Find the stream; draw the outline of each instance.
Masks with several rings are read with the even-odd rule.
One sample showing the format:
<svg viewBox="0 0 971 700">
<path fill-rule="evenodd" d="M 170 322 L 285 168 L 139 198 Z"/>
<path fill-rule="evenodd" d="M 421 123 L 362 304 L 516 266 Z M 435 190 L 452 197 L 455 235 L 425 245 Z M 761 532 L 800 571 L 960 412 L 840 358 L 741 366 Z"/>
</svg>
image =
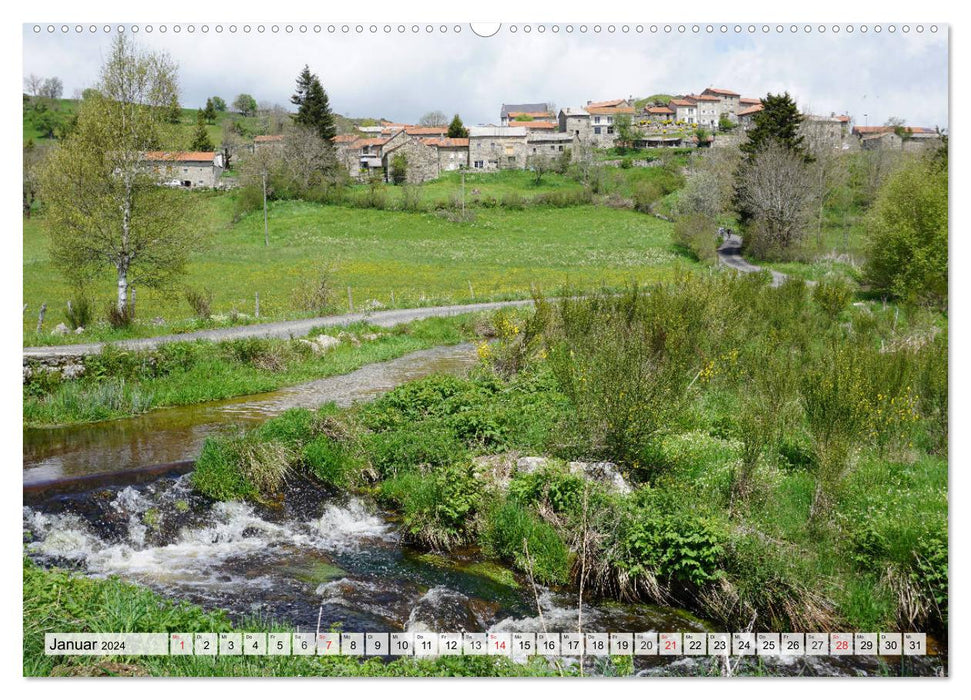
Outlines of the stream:
<svg viewBox="0 0 971 700">
<path fill-rule="evenodd" d="M 210 500 L 191 489 L 191 476 L 182 475 L 129 486 L 117 485 L 48 499 L 23 508 L 25 552 L 41 565 L 65 567 L 97 578 L 115 575 L 147 586 L 170 598 L 226 610 L 243 629 L 252 619 L 276 619 L 306 632 L 341 624 L 344 631 L 562 631 L 577 631 L 577 591 L 531 586 L 527 579 L 485 559 L 474 546 L 446 553 L 419 551 L 401 540 L 395 516 L 363 498 L 324 491 L 308 481 L 292 478 L 284 504 L 277 507 Z M 64 428 L 24 430 L 24 482 L 115 471 L 195 457 L 208 433 L 236 426 L 253 426 L 291 407 L 314 407 L 329 400 L 344 405 L 374 397 L 404 382 L 439 372 L 462 373 L 476 362 L 473 346 L 462 345 L 421 351 L 350 373 L 256 396 L 156 411 L 129 419 Z M 715 627 L 676 608 L 583 599 L 583 631 L 717 631 Z M 764 668 L 787 675 L 884 675 L 889 672 L 872 657 L 780 657 L 760 660 Z M 702 657 L 634 657 L 638 675 L 693 675 L 718 673 L 718 660 Z M 942 663 L 935 658 L 907 659 L 907 674 L 936 675 Z M 597 661 L 588 657 L 591 672 L 598 672 Z"/>
</svg>

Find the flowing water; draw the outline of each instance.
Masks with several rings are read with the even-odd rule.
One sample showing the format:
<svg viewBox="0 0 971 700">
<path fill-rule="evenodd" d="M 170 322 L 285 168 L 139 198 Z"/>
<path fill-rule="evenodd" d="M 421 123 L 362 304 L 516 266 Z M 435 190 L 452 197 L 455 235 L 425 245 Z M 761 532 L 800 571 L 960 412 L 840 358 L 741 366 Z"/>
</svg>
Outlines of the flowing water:
<svg viewBox="0 0 971 700">
<path fill-rule="evenodd" d="M 103 422 L 52 428 L 25 428 L 23 432 L 24 483 L 123 470 L 196 458 L 207 435 L 220 429 L 255 426 L 290 408 L 298 407 L 315 408 L 327 402 L 334 402 L 341 406 L 373 398 L 403 383 L 436 373 L 456 373 L 464 371 L 476 361 L 475 347 L 468 343 L 454 346 L 442 346 L 409 354 L 390 361 L 369 365 L 345 375 L 331 377 L 267 393 L 208 403 L 159 409 L 135 417 Z"/>
<path fill-rule="evenodd" d="M 43 565 L 67 567 L 99 578 L 114 575 L 143 584 L 171 598 L 225 610 L 243 627 L 256 616 L 284 621 L 304 632 L 340 623 L 345 631 L 577 631 L 577 592 L 530 586 L 528 581 L 489 561 L 475 548 L 442 554 L 417 551 L 402 541 L 394 516 L 358 497 L 323 492 L 314 484 L 293 480 L 282 507 L 212 501 L 194 492 L 188 475 L 132 486 L 110 486 L 78 494 L 54 497 L 23 509 L 24 546 L 31 557 Z M 331 400 L 343 405 L 372 397 L 406 381 L 435 372 L 461 372 L 475 361 L 471 345 L 419 352 L 346 375 L 262 395 L 204 405 L 156 411 L 137 418 L 52 431 L 25 430 L 24 481 L 102 472 L 195 457 L 207 433 L 232 425 L 253 425 L 294 406 L 312 407 Z M 584 631 L 714 631 L 710 625 L 674 608 L 585 600 L 582 613 Z M 771 659 L 764 666 L 789 675 L 868 675 L 888 672 L 874 660 L 857 657 Z M 636 657 L 635 667 L 640 675 L 719 673 L 718 660 L 703 658 Z M 906 673 L 937 674 L 940 664 L 930 660 L 909 662 Z M 590 671 L 604 670 L 594 659 L 586 659 Z"/>
</svg>

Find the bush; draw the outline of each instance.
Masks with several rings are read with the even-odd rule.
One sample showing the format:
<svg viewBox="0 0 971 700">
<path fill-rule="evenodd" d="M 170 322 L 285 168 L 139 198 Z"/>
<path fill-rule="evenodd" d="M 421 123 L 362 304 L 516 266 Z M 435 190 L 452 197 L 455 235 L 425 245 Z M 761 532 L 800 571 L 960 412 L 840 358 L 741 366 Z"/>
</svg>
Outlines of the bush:
<svg viewBox="0 0 971 700">
<path fill-rule="evenodd" d="M 852 299 L 852 290 L 844 280 L 837 278 L 827 278 L 818 282 L 812 293 L 813 300 L 830 321 L 835 321 Z"/>
<path fill-rule="evenodd" d="M 678 219 L 674 226 L 674 237 L 677 244 L 686 249 L 698 260 L 703 263 L 712 264 L 717 261 L 717 241 L 718 229 L 717 224 L 714 220 L 703 214 L 690 214 Z"/>
<path fill-rule="evenodd" d="M 323 315 L 332 310 L 335 296 L 335 282 L 336 270 L 330 265 L 317 265 L 304 280 L 293 292 L 293 303 L 295 307 L 301 310 Z"/>
<path fill-rule="evenodd" d="M 417 472 L 403 473 L 381 483 L 378 494 L 384 500 L 395 504 L 401 513 L 403 526 L 409 539 L 421 545 L 436 548 L 448 548 L 470 540 L 472 536 L 472 522 L 481 497 L 479 484 L 470 464 L 453 464 L 441 467 L 431 468 L 421 473 Z"/>
<path fill-rule="evenodd" d="M 502 195 L 501 202 L 501 207 L 512 210 L 523 210 L 526 206 L 526 200 L 522 195 L 517 192 L 509 192 Z"/>
<path fill-rule="evenodd" d="M 699 587 L 719 579 L 723 574 L 721 569 L 726 537 L 714 523 L 704 518 L 685 514 L 660 515 L 654 509 L 638 508 L 622 527 L 617 546 L 612 553 L 612 563 L 631 577 L 650 575 L 667 582 L 668 588 L 674 583 Z"/>
<path fill-rule="evenodd" d="M 512 500 L 507 500 L 492 508 L 487 515 L 481 539 L 485 550 L 489 555 L 501 558 L 512 563 L 520 570 L 529 573 L 539 583 L 557 585 L 566 584 L 569 580 L 573 556 L 569 549 L 553 527 L 539 518 L 526 507 Z"/>
<path fill-rule="evenodd" d="M 402 473 L 413 471 L 422 466 L 431 467 L 443 466 L 460 458 L 465 452 L 464 446 L 451 432 L 442 428 L 426 426 L 422 428 L 406 428 L 369 435 L 367 439 L 367 451 L 371 459 L 371 463 L 381 478 L 390 478 Z"/>
<path fill-rule="evenodd" d="M 69 327 L 73 330 L 80 328 L 85 328 L 89 326 L 93 315 L 93 311 L 90 303 L 86 297 L 81 295 L 73 302 L 69 300 L 67 304 L 66 319 Z"/>
<path fill-rule="evenodd" d="M 115 329 L 119 329 L 128 328 L 134 321 L 134 312 L 130 304 L 126 305 L 123 309 L 119 310 L 116 303 L 113 301 L 108 303 L 106 310 L 106 318 L 110 326 Z"/>
<path fill-rule="evenodd" d="M 212 309 L 213 293 L 211 289 L 207 288 L 200 290 L 188 288 L 185 291 L 185 297 L 196 318 L 203 320 L 211 319 Z"/>
<path fill-rule="evenodd" d="M 875 291 L 913 303 L 923 303 L 946 309 L 948 296 L 948 172 L 936 161 L 921 159 L 903 166 L 882 188 L 870 212 L 868 224 L 867 261 L 864 270 L 865 279 Z"/>
<path fill-rule="evenodd" d="M 548 506 L 554 513 L 575 513 L 580 509 L 586 481 L 579 476 L 557 469 L 548 468 L 529 473 L 519 473 L 510 482 L 509 493 L 512 498 L 527 506 Z"/>
</svg>

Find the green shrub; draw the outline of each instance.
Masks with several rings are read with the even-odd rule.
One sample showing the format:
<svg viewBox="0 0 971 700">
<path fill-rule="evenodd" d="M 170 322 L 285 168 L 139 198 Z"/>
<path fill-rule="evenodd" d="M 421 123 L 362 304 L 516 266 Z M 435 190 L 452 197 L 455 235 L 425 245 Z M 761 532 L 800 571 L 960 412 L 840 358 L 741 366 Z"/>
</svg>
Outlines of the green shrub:
<svg viewBox="0 0 971 700">
<path fill-rule="evenodd" d="M 531 574 L 538 583 L 563 585 L 569 581 L 572 561 L 572 553 L 553 527 L 542 520 L 525 506 L 513 500 L 507 500 L 495 506 L 488 512 L 481 539 L 487 553 L 512 563 L 520 570 Z"/>
<path fill-rule="evenodd" d="M 925 596 L 930 607 L 938 613 L 935 622 L 946 626 L 948 622 L 948 549 L 947 538 L 946 534 L 929 534 L 920 539 L 914 553 L 913 567 L 910 574 L 913 581 Z"/>
<path fill-rule="evenodd" d="M 852 292 L 849 286 L 844 280 L 837 278 L 827 278 L 818 282 L 812 291 L 812 298 L 816 304 L 831 321 L 835 321 L 852 300 Z"/>
<path fill-rule="evenodd" d="M 509 485 L 509 495 L 526 506 L 548 505 L 555 513 L 575 514 L 581 507 L 585 482 L 580 476 L 569 473 L 562 469 L 547 468 L 528 473 L 520 473 L 514 476 Z"/>
<path fill-rule="evenodd" d="M 465 451 L 464 447 L 452 432 L 437 426 L 427 426 L 398 429 L 369 435 L 366 439 L 367 452 L 370 457 L 372 466 L 376 469 L 381 478 L 389 478 L 401 473 L 412 471 L 421 466 L 440 467 L 461 458 Z"/>
<path fill-rule="evenodd" d="M 381 483 L 378 497 L 395 505 L 401 514 L 402 522 L 409 539 L 421 545 L 436 548 L 447 548 L 469 540 L 472 536 L 472 519 L 478 507 L 481 497 L 480 485 L 470 465 L 453 463 L 446 466 L 428 469 L 423 472 L 414 471 L 400 474 Z"/>
<path fill-rule="evenodd" d="M 677 244 L 689 251 L 700 262 L 711 264 L 717 260 L 717 222 L 702 214 L 691 214 L 678 218 L 674 225 L 674 237 Z"/>
<path fill-rule="evenodd" d="M 196 318 L 203 320 L 211 319 L 212 313 L 213 291 L 208 288 L 201 290 L 190 288 L 185 289 L 185 297 Z"/>
<path fill-rule="evenodd" d="M 922 158 L 905 165 L 892 175 L 882 188 L 870 211 L 868 224 L 867 259 L 864 271 L 866 280 L 875 291 L 913 303 L 925 303 L 946 309 L 948 293 L 948 172 L 940 163 Z"/>
<path fill-rule="evenodd" d="M 76 300 L 67 302 L 66 319 L 69 327 L 73 330 L 80 328 L 85 328 L 89 326 L 93 318 L 93 310 L 90 302 L 84 295 L 80 295 Z"/>
<path fill-rule="evenodd" d="M 701 587 L 720 578 L 726 537 L 718 526 L 708 519 L 684 514 L 660 514 L 647 507 L 636 510 L 622 527 L 617 547 L 612 554 L 612 563 L 633 577 L 649 574 L 660 580 Z"/>
</svg>

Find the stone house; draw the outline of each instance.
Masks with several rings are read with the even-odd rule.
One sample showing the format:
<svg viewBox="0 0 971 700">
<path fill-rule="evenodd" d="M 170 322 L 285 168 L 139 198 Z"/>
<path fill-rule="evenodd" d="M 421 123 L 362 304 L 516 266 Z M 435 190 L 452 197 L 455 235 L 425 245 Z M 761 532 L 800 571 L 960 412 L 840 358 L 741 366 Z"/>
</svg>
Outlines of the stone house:
<svg viewBox="0 0 971 700">
<path fill-rule="evenodd" d="M 689 100 L 679 98 L 675 98 L 670 101 L 667 106 L 674 114 L 674 118 L 675 122 L 681 122 L 687 124 L 693 125 L 697 124 L 697 104 Z"/>
<path fill-rule="evenodd" d="M 383 164 L 389 180 L 393 180 L 396 156 L 403 155 L 406 161 L 406 182 L 414 185 L 438 178 L 444 173 L 468 168 L 469 158 L 469 140 L 462 138 L 423 138 L 419 136 L 407 136 L 386 144 L 383 151 Z"/>
<path fill-rule="evenodd" d="M 590 116 L 588 112 L 581 108 L 565 108 L 560 110 L 558 118 L 559 131 L 578 137 L 581 141 L 588 142 L 591 134 L 590 120 Z"/>
<path fill-rule="evenodd" d="M 171 152 L 155 151 L 144 153 L 143 158 L 147 169 L 154 174 L 162 185 L 191 189 L 216 187 L 223 172 L 223 153 L 210 151 L 200 152 Z"/>
<path fill-rule="evenodd" d="M 849 117 L 844 115 L 838 115 L 834 113 L 829 116 L 813 115 L 805 115 L 799 130 L 809 146 L 815 148 L 829 148 L 835 150 L 845 150 L 849 148 L 847 141 L 849 135 Z"/>
<path fill-rule="evenodd" d="M 527 135 L 527 156 L 547 156 L 555 159 L 568 150 L 575 152 L 574 143 L 577 139 L 575 135 L 560 132 L 550 133 L 532 132 Z"/>
<path fill-rule="evenodd" d="M 438 169 L 437 177 L 443 173 L 469 168 L 469 138 L 452 138 L 444 137 L 440 138 L 424 139 L 424 143 L 437 151 Z"/>
<path fill-rule="evenodd" d="M 589 133 L 587 142 L 597 148 L 610 148 L 614 146 L 617 138 L 615 123 L 618 116 L 625 115 L 633 119 L 635 110 L 633 106 L 628 100 L 617 99 L 600 102 L 588 102 L 584 109 L 589 115 Z"/>
<path fill-rule="evenodd" d="M 714 131 L 718 126 L 722 99 L 711 95 L 686 95 L 683 100 L 695 103 L 697 110 L 697 124 Z"/>
<path fill-rule="evenodd" d="M 520 124 L 514 124 L 517 117 L 526 117 L 532 120 L 551 121 L 556 117 L 548 103 L 524 103 L 522 104 L 502 104 L 500 112 L 500 124 L 503 126 L 517 126 Z"/>
<path fill-rule="evenodd" d="M 527 152 L 527 129 L 523 127 L 503 126 L 469 126 L 469 161 L 471 169 L 489 171 L 508 169 L 522 169 L 526 167 Z"/>
<path fill-rule="evenodd" d="M 674 110 L 666 106 L 650 106 L 645 108 L 641 114 L 636 119 L 637 125 L 641 127 L 654 128 L 660 128 L 666 125 L 673 123 L 676 114 Z"/>
<path fill-rule="evenodd" d="M 763 107 L 761 103 L 747 107 L 739 111 L 736 116 L 739 124 L 746 131 L 754 126 L 754 119 L 755 115 L 762 111 Z"/>
<path fill-rule="evenodd" d="M 418 184 L 438 177 L 439 167 L 437 149 L 425 143 L 425 139 L 415 136 L 396 141 L 394 145 L 382 150 L 382 164 L 388 180 L 392 181 L 395 177 L 395 167 L 397 159 L 403 156 L 406 162 L 405 181 L 410 184 Z"/>
<path fill-rule="evenodd" d="M 356 137 L 352 133 L 335 137 L 334 142 L 337 158 L 345 167 L 352 178 L 367 179 L 374 170 L 384 168 L 382 163 L 384 148 L 389 139 L 383 137 L 363 138 Z"/>
<path fill-rule="evenodd" d="M 734 122 L 738 122 L 738 113 L 740 110 L 740 94 L 729 90 L 716 88 L 706 88 L 700 95 L 714 97 L 720 100 L 719 115 L 724 114 Z"/>
<path fill-rule="evenodd" d="M 937 130 L 924 127 L 902 127 L 899 132 L 894 126 L 857 126 L 852 129 L 852 135 L 856 137 L 858 143 L 858 147 L 864 150 L 891 149 L 918 152 L 927 149 L 937 148 L 943 145 L 943 140 Z"/>
</svg>

